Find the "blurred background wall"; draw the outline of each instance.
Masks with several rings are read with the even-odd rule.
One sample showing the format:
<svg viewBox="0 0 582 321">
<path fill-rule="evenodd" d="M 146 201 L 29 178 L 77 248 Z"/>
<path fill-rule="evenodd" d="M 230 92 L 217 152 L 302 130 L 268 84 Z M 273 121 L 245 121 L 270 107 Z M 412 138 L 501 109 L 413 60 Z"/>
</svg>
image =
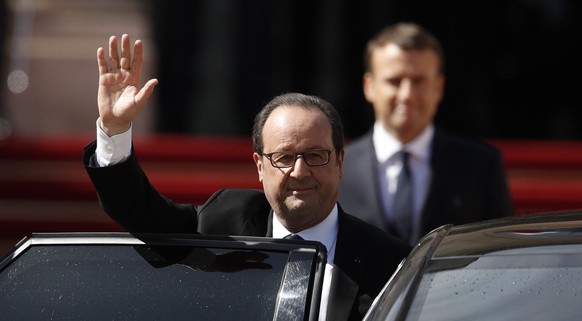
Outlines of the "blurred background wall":
<svg viewBox="0 0 582 321">
<path fill-rule="evenodd" d="M 6 13 L 1 19 L 4 27 L 3 38 L 4 52 L 2 86 L 0 108 L 0 118 L 4 119 L 4 132 L 11 131 L 12 136 L 73 135 L 93 132 L 98 115 L 96 107 L 96 97 L 98 73 L 96 67 L 96 51 L 99 46 L 107 47 L 109 35 L 115 34 L 128 33 L 147 42 L 149 49 L 146 58 L 145 77 L 151 77 L 155 64 L 155 47 L 150 39 L 151 29 L 149 10 L 145 4 L 134 0 L 1 0 L 6 9 Z M 152 128 L 151 114 L 155 111 L 150 107 L 141 117 L 143 121 L 136 122 L 138 132 L 150 132 Z"/>
<path fill-rule="evenodd" d="M 348 137 L 360 136 L 372 123 L 372 108 L 364 101 L 361 89 L 362 53 L 366 40 L 384 26 L 400 21 L 414 21 L 431 30 L 443 43 L 447 60 L 447 88 L 437 118 L 438 124 L 450 131 L 473 137 L 492 139 L 578 139 L 582 137 L 580 88 L 582 67 L 576 44 L 580 38 L 580 2 L 573 0 L 501 0 L 485 1 L 463 0 L 426 1 L 366 0 L 195 0 L 191 1 L 128 0 L 1 0 L 3 90 L 0 102 L 1 132 L 17 135 L 92 134 L 97 113 L 96 100 L 97 75 L 95 53 L 97 47 L 106 46 L 109 35 L 127 33 L 146 44 L 146 77 L 158 77 L 160 82 L 148 110 L 136 124 L 136 131 L 147 133 L 179 133 L 191 135 L 249 136 L 253 116 L 272 96 L 288 91 L 298 91 L 321 96 L 333 103 L 343 116 Z"/>
</svg>

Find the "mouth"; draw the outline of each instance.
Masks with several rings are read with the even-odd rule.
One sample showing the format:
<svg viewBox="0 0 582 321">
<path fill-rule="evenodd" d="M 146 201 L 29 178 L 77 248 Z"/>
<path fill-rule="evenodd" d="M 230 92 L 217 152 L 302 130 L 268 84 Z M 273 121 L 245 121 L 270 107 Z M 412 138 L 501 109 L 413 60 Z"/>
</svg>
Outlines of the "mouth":
<svg viewBox="0 0 582 321">
<path fill-rule="evenodd" d="M 410 106 L 402 105 L 398 105 L 395 110 L 395 112 L 399 114 L 403 114 L 406 115 L 411 113 L 412 112 L 412 108 Z"/>
<path fill-rule="evenodd" d="M 315 190 L 315 188 L 310 186 L 291 186 L 287 189 L 294 195 L 296 195 L 306 193 Z"/>
</svg>

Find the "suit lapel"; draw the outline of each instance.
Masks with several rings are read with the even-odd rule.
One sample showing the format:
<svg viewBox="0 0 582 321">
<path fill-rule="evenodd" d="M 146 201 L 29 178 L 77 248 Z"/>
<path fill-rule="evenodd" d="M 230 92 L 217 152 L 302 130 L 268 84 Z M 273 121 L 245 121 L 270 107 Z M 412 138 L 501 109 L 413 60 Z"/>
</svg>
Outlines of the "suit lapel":
<svg viewBox="0 0 582 321">
<path fill-rule="evenodd" d="M 273 237 L 273 216 L 274 214 L 272 208 L 269 212 L 267 223 L 267 228 L 265 237 Z"/>
<path fill-rule="evenodd" d="M 362 244 L 362 241 L 358 234 L 346 220 L 346 215 L 340 207 L 339 209 L 339 228 L 334 263 L 332 282 L 332 286 L 330 290 L 327 315 L 329 320 L 346 320 L 350 314 L 354 304 L 358 300 L 357 295 L 359 288 L 360 281 L 363 276 L 364 266 L 368 253 Z"/>
<path fill-rule="evenodd" d="M 382 201 L 383 197 L 378 177 L 379 175 L 378 171 L 377 158 L 373 141 L 372 134 L 371 132 L 367 140 L 369 153 L 364 153 L 366 156 L 366 168 L 370 168 L 372 170 L 365 170 L 360 172 L 364 173 L 368 173 L 362 176 L 366 180 L 364 184 L 360 184 L 360 186 L 369 186 L 370 189 L 366 191 L 372 198 L 370 203 L 371 209 L 370 213 L 381 213 L 381 215 L 374 215 L 374 218 L 379 221 L 372 225 L 387 227 L 388 225 L 387 216 L 385 212 L 384 205 Z"/>
<path fill-rule="evenodd" d="M 382 193 L 379 185 L 377 159 L 373 142 L 373 136 L 371 130 L 362 142 L 362 146 L 356 150 L 357 155 L 352 156 L 357 157 L 358 161 L 353 163 L 356 169 L 349 171 L 353 174 L 357 173 L 357 176 L 350 178 L 360 182 L 355 185 L 360 190 L 358 194 L 366 197 L 367 200 L 358 210 L 359 215 L 366 221 L 374 225 L 386 227 L 387 223 L 386 215 L 384 209 Z"/>
</svg>

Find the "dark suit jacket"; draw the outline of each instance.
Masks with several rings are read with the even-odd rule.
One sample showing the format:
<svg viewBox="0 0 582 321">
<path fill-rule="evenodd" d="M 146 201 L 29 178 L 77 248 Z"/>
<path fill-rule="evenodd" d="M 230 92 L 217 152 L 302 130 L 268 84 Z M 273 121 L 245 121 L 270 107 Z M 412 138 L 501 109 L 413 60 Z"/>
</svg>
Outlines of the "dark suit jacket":
<svg viewBox="0 0 582 321">
<path fill-rule="evenodd" d="M 421 237 L 435 228 L 445 224 L 462 224 L 499 217 L 512 215 L 512 204 L 501 156 L 498 150 L 491 146 L 481 142 L 475 142 L 454 136 L 437 129 L 432 142 L 432 153 L 431 158 L 432 178 L 421 216 Z M 344 175 L 341 184 L 339 201 L 346 211 L 355 213 L 360 218 L 386 231 L 391 231 L 385 215 L 379 188 L 377 160 L 372 138 L 372 130 L 365 135 L 349 143 L 346 147 L 346 152 L 343 168 Z"/>
<path fill-rule="evenodd" d="M 262 190 L 240 189 L 224 189 L 217 192 L 208 199 L 206 203 L 200 206 L 189 204 L 176 204 L 162 196 L 152 187 L 133 154 L 127 161 L 116 165 L 100 168 L 91 165 L 95 147 L 94 143 L 86 148 L 83 158 L 86 169 L 96 189 L 103 209 L 114 219 L 128 230 L 134 232 L 198 233 L 220 235 L 272 236 L 272 210 Z M 334 275 L 328 303 L 328 320 L 361 320 L 375 298 L 403 258 L 408 254 L 410 247 L 395 238 L 389 237 L 380 230 L 346 213 L 339 207 L 339 226 L 334 265 Z"/>
</svg>

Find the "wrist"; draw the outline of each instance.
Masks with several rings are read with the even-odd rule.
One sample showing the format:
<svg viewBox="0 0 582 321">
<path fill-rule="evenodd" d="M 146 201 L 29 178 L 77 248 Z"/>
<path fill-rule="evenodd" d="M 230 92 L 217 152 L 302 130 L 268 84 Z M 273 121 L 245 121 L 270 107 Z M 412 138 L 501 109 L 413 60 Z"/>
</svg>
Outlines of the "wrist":
<svg viewBox="0 0 582 321">
<path fill-rule="evenodd" d="M 100 127 L 103 131 L 105 133 L 110 137 L 126 132 L 130 129 L 131 125 L 131 122 L 118 122 L 114 123 L 110 122 L 104 122 L 102 118 L 101 117 L 99 124 Z"/>
</svg>

